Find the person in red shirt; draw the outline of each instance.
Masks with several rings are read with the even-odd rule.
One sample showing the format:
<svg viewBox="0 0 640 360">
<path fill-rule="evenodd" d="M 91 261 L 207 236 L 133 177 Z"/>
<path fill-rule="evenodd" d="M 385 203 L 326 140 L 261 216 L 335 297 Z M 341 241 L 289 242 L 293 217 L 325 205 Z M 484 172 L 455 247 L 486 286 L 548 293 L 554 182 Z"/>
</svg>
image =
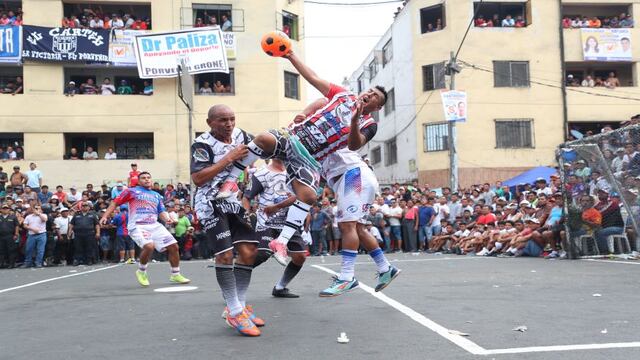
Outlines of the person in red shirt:
<svg viewBox="0 0 640 360">
<path fill-rule="evenodd" d="M 137 166 L 136 162 L 131 164 L 131 169 L 132 169 L 129 173 L 129 178 L 128 183 L 129 183 L 128 187 L 133 187 L 137 186 L 138 182 L 138 178 L 140 173 L 141 172 L 137 170 Z"/>
<path fill-rule="evenodd" d="M 61 204 L 65 202 L 67 197 L 67 195 L 63 190 L 63 186 L 59 185 L 56 188 L 56 192 L 53 194 L 57 196 L 60 203 Z"/>
<path fill-rule="evenodd" d="M 147 30 L 147 26 L 146 22 L 142 21 L 141 19 L 137 19 L 133 25 L 132 24 L 132 29 L 135 30 Z"/>
<path fill-rule="evenodd" d="M 491 207 L 489 206 L 484 206 L 482 210 L 482 213 L 478 218 L 476 222 L 479 225 L 488 225 L 490 224 L 495 225 L 497 220 L 496 216 L 491 212 Z"/>
</svg>

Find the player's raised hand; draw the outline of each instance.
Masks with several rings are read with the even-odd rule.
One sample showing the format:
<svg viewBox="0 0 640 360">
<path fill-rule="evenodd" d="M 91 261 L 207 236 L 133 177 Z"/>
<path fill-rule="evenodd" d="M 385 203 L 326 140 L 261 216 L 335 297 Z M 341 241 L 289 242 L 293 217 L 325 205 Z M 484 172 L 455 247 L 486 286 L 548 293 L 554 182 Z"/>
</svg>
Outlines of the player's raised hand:
<svg viewBox="0 0 640 360">
<path fill-rule="evenodd" d="M 353 114 L 352 120 L 357 120 L 362 115 L 363 107 L 363 102 L 359 100 L 356 101 L 356 106 L 355 111 Z"/>
<path fill-rule="evenodd" d="M 226 158 L 231 161 L 236 161 L 241 159 L 247 156 L 248 154 L 248 148 L 245 144 L 241 144 L 229 152 L 225 157 Z"/>
<path fill-rule="evenodd" d="M 296 124 L 300 123 L 306 119 L 306 118 L 305 114 L 300 113 L 295 116 L 293 122 Z"/>
</svg>

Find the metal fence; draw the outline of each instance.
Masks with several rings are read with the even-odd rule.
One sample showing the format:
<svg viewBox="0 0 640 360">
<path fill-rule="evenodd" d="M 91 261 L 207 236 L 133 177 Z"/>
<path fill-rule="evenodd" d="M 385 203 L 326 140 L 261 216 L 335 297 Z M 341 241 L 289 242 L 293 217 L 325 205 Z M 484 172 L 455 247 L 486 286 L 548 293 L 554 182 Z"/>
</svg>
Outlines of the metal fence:
<svg viewBox="0 0 640 360">
<path fill-rule="evenodd" d="M 605 128 L 602 133 L 562 144 L 557 151 L 557 155 L 562 183 L 564 188 L 565 212 L 566 216 L 564 246 L 570 258 L 609 256 L 613 254 L 626 254 L 639 249 L 640 243 L 638 238 L 640 215 L 640 123 L 615 130 Z"/>
</svg>

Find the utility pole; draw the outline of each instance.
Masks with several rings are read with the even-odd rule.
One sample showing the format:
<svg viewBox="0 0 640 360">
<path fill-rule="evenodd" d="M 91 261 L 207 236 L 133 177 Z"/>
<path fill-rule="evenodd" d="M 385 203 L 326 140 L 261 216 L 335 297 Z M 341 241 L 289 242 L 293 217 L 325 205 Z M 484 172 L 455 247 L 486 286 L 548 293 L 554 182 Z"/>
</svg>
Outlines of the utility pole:
<svg viewBox="0 0 640 360">
<path fill-rule="evenodd" d="M 448 121 L 448 134 L 449 132 L 448 141 L 449 152 L 450 172 L 450 186 L 452 192 L 457 192 L 458 188 L 458 166 L 456 144 L 456 121 Z M 450 52 L 450 60 L 447 66 L 447 72 L 450 76 L 450 83 L 449 90 L 455 90 L 455 76 L 461 69 L 456 63 L 456 58 L 453 51 Z"/>
</svg>

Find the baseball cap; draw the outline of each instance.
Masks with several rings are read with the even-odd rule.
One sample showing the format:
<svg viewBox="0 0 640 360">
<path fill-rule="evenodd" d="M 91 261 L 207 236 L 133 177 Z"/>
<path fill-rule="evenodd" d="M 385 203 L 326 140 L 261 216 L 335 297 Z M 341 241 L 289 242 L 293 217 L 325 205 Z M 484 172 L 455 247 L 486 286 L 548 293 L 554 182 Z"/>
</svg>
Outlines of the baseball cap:
<svg viewBox="0 0 640 360">
<path fill-rule="evenodd" d="M 70 190 L 76 190 L 78 189 L 74 186 L 72 186 L 71 185 Z"/>
<path fill-rule="evenodd" d="M 19 198 L 15 201 L 18 202 L 23 202 L 23 199 L 21 198 Z"/>
<path fill-rule="evenodd" d="M 1 208 L 5 209 L 6 207 L 8 210 L 9 206 L 6 204 L 3 204 Z"/>
<path fill-rule="evenodd" d="M 65 207 L 61 207 L 59 211 L 61 212 L 68 211 L 69 211 L 69 209 Z"/>
<path fill-rule="evenodd" d="M 56 195 L 52 195 L 51 199 L 58 199 L 60 198 Z"/>
<path fill-rule="evenodd" d="M 625 151 L 624 148 L 617 148 L 616 151 L 616 153 L 620 152 L 624 152 Z"/>
<path fill-rule="evenodd" d="M 546 182 L 546 180 L 544 179 L 545 178 L 539 177 L 534 181 L 539 182 Z"/>
<path fill-rule="evenodd" d="M 538 224 L 540 224 L 540 222 L 537 218 L 534 218 L 526 220 L 526 222 L 530 222 Z"/>
<path fill-rule="evenodd" d="M 116 185 L 117 187 L 121 187 L 124 186 L 122 182 L 118 182 Z"/>
<path fill-rule="evenodd" d="M 82 204 L 82 205 L 93 206 L 93 203 L 91 201 L 87 201 Z"/>
<path fill-rule="evenodd" d="M 584 160 L 579 160 L 575 163 L 582 164 L 586 164 L 586 161 Z"/>
</svg>

